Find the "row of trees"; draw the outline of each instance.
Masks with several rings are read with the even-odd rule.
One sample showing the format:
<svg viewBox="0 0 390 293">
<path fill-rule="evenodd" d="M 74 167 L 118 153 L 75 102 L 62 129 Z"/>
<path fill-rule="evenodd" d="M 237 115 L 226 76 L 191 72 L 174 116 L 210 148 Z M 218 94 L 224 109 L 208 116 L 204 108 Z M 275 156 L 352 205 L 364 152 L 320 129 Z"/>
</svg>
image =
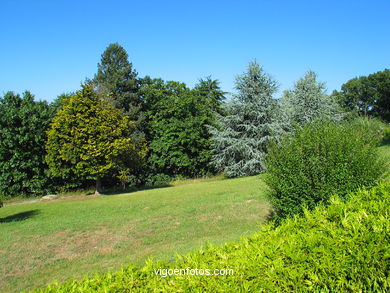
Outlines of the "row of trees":
<svg viewBox="0 0 390 293">
<path fill-rule="evenodd" d="M 289 90 L 284 92 L 281 99 L 275 99 L 274 95 L 278 88 L 277 82 L 266 73 L 256 61 L 250 62 L 246 72 L 236 78 L 236 94 L 225 102 L 226 93 L 222 91 L 217 80 L 210 77 L 200 80 L 195 87 L 189 88 L 184 83 L 144 77 L 140 78 L 129 61 L 126 51 L 118 44 L 110 44 L 102 55 L 96 75 L 84 83 L 80 91 L 59 96 L 53 103 L 36 102 L 28 91 L 22 96 L 8 92 L 0 101 L 0 195 L 36 195 L 62 188 L 66 189 L 89 185 L 93 179 L 99 193 L 102 180 L 107 185 L 159 185 L 173 176 L 195 177 L 223 172 L 231 177 L 257 174 L 265 169 L 263 163 L 268 143 L 272 140 L 279 140 L 298 126 L 319 119 L 339 120 L 346 116 L 341 106 L 349 110 L 342 93 L 326 94 L 324 84 L 317 81 L 316 73 L 310 71 Z M 388 70 L 385 71 L 387 83 L 381 82 L 378 91 L 385 97 L 361 114 L 382 115 L 386 110 L 378 110 L 389 97 L 382 88 L 388 85 Z"/>
</svg>

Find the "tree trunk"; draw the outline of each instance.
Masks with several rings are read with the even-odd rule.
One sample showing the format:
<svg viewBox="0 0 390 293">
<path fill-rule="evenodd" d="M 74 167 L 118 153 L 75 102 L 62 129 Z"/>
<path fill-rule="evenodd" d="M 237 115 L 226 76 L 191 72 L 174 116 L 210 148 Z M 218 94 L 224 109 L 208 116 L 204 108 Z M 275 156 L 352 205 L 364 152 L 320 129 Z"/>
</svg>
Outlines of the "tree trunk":
<svg viewBox="0 0 390 293">
<path fill-rule="evenodd" d="M 101 178 L 96 178 L 96 186 L 95 195 L 101 195 Z"/>
</svg>

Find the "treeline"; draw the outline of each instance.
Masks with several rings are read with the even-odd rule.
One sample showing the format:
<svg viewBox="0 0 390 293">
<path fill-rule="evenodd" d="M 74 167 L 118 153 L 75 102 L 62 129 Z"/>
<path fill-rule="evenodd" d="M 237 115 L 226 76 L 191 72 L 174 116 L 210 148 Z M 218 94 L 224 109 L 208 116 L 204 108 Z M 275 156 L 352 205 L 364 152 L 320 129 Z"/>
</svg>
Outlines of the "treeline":
<svg viewBox="0 0 390 293">
<path fill-rule="evenodd" d="M 89 186 L 95 181 L 97 192 L 101 192 L 101 185 L 108 187 L 121 185 L 125 188 L 135 186 L 156 186 L 166 183 L 174 177 L 195 177 L 223 173 L 230 177 L 258 174 L 264 170 L 264 159 L 270 141 L 279 141 L 298 126 L 317 120 L 331 120 L 338 121 L 361 115 L 373 115 L 390 122 L 389 107 L 390 71 L 386 70 L 347 82 L 340 91 L 327 96 L 324 83 L 318 82 L 315 72 L 309 71 L 277 100 L 274 96 L 278 88 L 277 82 L 255 61 L 249 63 L 247 70 L 236 78 L 236 93 L 228 101 L 217 80 L 208 77 L 201 80 L 191 89 L 183 83 L 139 76 L 128 59 L 128 53 L 118 44 L 110 44 L 103 53 L 95 76 L 85 81 L 78 92 L 60 95 L 53 103 L 35 101 L 31 93 L 27 92 L 21 95 L 8 92 L 0 100 L 0 196 L 32 196 Z"/>
</svg>

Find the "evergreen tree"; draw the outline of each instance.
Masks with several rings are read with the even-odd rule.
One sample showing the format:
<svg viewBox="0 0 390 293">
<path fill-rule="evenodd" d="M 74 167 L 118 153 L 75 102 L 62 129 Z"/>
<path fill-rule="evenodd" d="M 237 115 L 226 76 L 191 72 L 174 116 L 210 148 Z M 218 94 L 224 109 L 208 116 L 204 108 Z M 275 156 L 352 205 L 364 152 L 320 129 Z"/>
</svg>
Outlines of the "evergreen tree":
<svg viewBox="0 0 390 293">
<path fill-rule="evenodd" d="M 294 130 L 294 124 L 302 125 L 317 120 L 338 120 L 342 118 L 337 104 L 333 98 L 325 93 L 326 89 L 324 83 L 318 82 L 316 73 L 312 71 L 308 71 L 305 76 L 297 81 L 293 89 L 284 91 L 281 101 L 281 110 L 282 114 L 280 117 L 280 123 L 284 125 L 288 131 Z"/>
<path fill-rule="evenodd" d="M 66 104 L 66 100 L 68 99 L 76 93 L 71 92 L 69 93 L 63 93 L 58 96 L 57 97 L 50 105 L 50 106 L 54 108 L 55 112 L 56 112 L 61 109 L 62 106 Z"/>
<path fill-rule="evenodd" d="M 195 86 L 193 90 L 199 95 L 204 97 L 209 104 L 212 110 L 217 113 L 222 114 L 222 103 L 225 99 L 225 97 L 226 93 L 221 90 L 218 80 L 213 80 L 210 75 L 204 79 L 200 79 L 198 83 Z"/>
<path fill-rule="evenodd" d="M 128 55 L 124 48 L 116 42 L 108 46 L 101 56 L 101 61 L 98 65 L 98 71 L 92 82 L 100 96 L 108 100 L 117 108 L 123 110 L 125 114 L 130 116 L 131 120 L 135 122 L 137 131 L 133 134 L 134 136 L 143 137 L 142 128 L 142 123 L 144 119 L 143 111 L 143 104 L 139 94 L 139 85 L 137 79 L 137 73 L 133 68 L 132 64 L 128 60 Z"/>
<path fill-rule="evenodd" d="M 22 96 L 9 92 L 2 98 L 0 98 L 0 194 L 8 196 L 19 196 L 17 195 L 31 196 L 42 195 L 50 189 L 50 179 L 48 175 L 48 167 L 45 163 L 44 159 L 45 155 L 45 149 L 46 131 L 54 114 L 54 108 L 51 108 L 46 102 L 34 101 L 34 97 L 30 92 L 26 91 Z"/>
<path fill-rule="evenodd" d="M 122 114 L 121 110 L 117 109 L 105 101 L 101 100 L 90 85 L 86 85 L 74 95 L 64 101 L 65 103 L 57 113 L 48 132 L 48 140 L 46 146 L 47 153 L 46 160 L 53 175 L 65 178 L 73 176 L 96 180 L 96 193 L 100 192 L 101 179 L 108 175 L 118 174 L 120 170 L 136 167 L 146 154 L 146 148 L 145 143 L 137 143 L 131 137 L 131 131 L 134 127 L 128 116 Z"/>
<path fill-rule="evenodd" d="M 275 131 L 274 117 L 276 112 L 276 101 L 272 96 L 277 90 L 277 84 L 269 75 L 265 73 L 260 65 L 255 61 L 249 63 L 247 72 L 236 78 L 236 88 L 238 92 L 234 97 L 234 99 L 226 105 L 226 115 L 218 118 L 219 127 L 211 127 L 213 147 L 213 156 L 212 163 L 218 171 L 226 173 L 229 177 L 252 175 L 260 173 L 263 169 L 263 161 L 267 144 L 273 136 Z"/>
</svg>

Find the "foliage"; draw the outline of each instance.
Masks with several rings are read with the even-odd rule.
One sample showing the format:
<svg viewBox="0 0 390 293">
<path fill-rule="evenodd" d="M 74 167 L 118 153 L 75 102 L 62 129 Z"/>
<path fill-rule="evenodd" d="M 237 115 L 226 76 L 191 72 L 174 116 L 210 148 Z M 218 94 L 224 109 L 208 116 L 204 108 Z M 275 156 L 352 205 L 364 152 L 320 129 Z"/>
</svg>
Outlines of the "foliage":
<svg viewBox="0 0 390 293">
<path fill-rule="evenodd" d="M 363 140 L 367 144 L 371 144 L 374 146 L 378 146 L 385 138 L 385 134 L 386 124 L 377 118 L 373 117 L 359 117 L 350 121 L 351 126 L 355 129 L 360 140 Z"/>
<path fill-rule="evenodd" d="M 303 78 L 299 79 L 292 90 L 285 90 L 281 99 L 281 117 L 283 121 L 283 127 L 289 132 L 293 130 L 296 124 L 301 126 L 307 123 L 317 120 L 341 120 L 341 115 L 336 102 L 332 96 L 328 96 L 325 92 L 325 84 L 317 81 L 317 77 L 316 73 L 312 71 L 308 71 Z"/>
<path fill-rule="evenodd" d="M 362 190 L 352 195 L 349 201 L 345 202 L 336 197 L 332 197 L 330 205 L 321 205 L 311 212 L 305 210 L 303 216 L 289 219 L 280 226 L 275 228 L 272 223 L 264 226 L 254 236 L 220 246 L 211 245 L 206 249 L 196 251 L 188 255 L 178 257 L 173 264 L 155 261 L 149 261 L 140 269 L 130 266 L 114 273 L 99 274 L 82 280 L 74 280 L 61 285 L 57 283 L 35 292 L 117 292 L 121 291 L 142 292 L 196 292 L 200 291 L 223 292 L 385 292 L 390 290 L 390 285 L 388 276 L 389 266 L 387 259 L 388 255 L 389 241 L 388 233 L 389 229 L 388 215 L 390 183 L 383 183 L 371 190 Z M 165 277 L 155 272 L 161 269 L 209 269 L 212 275 L 174 275 Z M 234 271 L 234 275 L 213 275 L 214 269 L 230 269 Z"/>
<path fill-rule="evenodd" d="M 64 93 L 60 95 L 50 104 L 50 106 L 55 109 L 53 110 L 56 112 L 60 110 L 62 106 L 66 104 L 67 99 L 68 99 L 76 93 Z"/>
<path fill-rule="evenodd" d="M 356 77 L 343 84 L 340 91 L 334 91 L 333 94 L 336 98 L 342 107 L 349 111 L 356 112 L 360 115 L 365 116 L 369 115 L 378 117 L 390 123 L 390 69 L 385 69 L 385 70 L 374 73 L 367 76 Z"/>
<path fill-rule="evenodd" d="M 218 101 L 209 96 L 217 92 L 219 88 L 213 88 L 213 92 L 209 95 L 207 90 L 200 92 L 199 88 L 196 90 L 191 90 L 182 83 L 171 81 L 165 82 L 160 79 L 150 80 L 144 80 L 144 85 L 141 90 L 142 95 L 147 105 L 148 133 L 148 139 L 150 143 L 150 153 L 148 164 L 152 174 L 162 173 L 170 176 L 180 174 L 186 176 L 191 176 L 202 175 L 208 171 L 208 164 L 211 155 L 210 144 L 210 135 L 206 126 L 215 122 L 213 107 L 216 107 Z"/>
<path fill-rule="evenodd" d="M 53 175 L 60 177 L 79 176 L 91 179 L 98 180 L 121 169 L 134 167 L 146 154 L 145 144 L 135 144 L 130 137 L 133 123 L 117 109 L 100 99 L 90 85 L 85 85 L 77 94 L 66 100 L 66 104 L 58 111 L 48 132 L 48 140 L 46 146 L 47 153 L 46 160 Z"/>
<path fill-rule="evenodd" d="M 143 112 L 143 104 L 139 94 L 139 84 L 137 78 L 137 72 L 133 69 L 133 65 L 128 60 L 128 55 L 125 49 L 117 43 L 112 43 L 106 48 L 101 57 L 101 61 L 98 65 L 98 71 L 92 82 L 96 87 L 96 90 L 100 96 L 108 100 L 116 107 L 123 110 L 125 114 L 130 116 L 130 117 L 135 123 L 136 128 L 133 132 L 133 138 L 140 138 L 144 136 L 142 129 L 144 120 L 145 118 Z"/>
<path fill-rule="evenodd" d="M 51 182 L 48 176 L 48 166 L 44 163 L 45 149 L 46 131 L 54 114 L 53 109 L 45 102 L 37 102 L 31 93 L 26 91 L 22 96 L 10 92 L 6 93 L 4 97 L 0 99 L 0 194 L 8 196 L 31 196 L 42 195 L 50 189 Z"/>
<path fill-rule="evenodd" d="M 279 220 L 288 216 L 303 212 L 303 205 L 311 209 L 321 202 L 327 202 L 331 195 L 337 193 L 342 197 L 346 196 L 349 191 L 353 191 L 363 186 L 371 186 L 385 173 L 385 164 L 380 158 L 373 143 L 367 143 L 367 139 L 362 138 L 362 128 L 355 123 L 350 124 L 320 121 L 306 125 L 303 129 L 297 129 L 293 135 L 282 140 L 279 146 L 275 144 L 270 148 L 266 161 L 267 174 L 266 181 L 271 189 L 270 198 L 276 214 L 275 218 Z"/>
<path fill-rule="evenodd" d="M 226 93 L 221 90 L 218 80 L 213 80 L 210 75 L 204 79 L 200 79 L 198 83 L 195 86 L 193 90 L 197 94 L 204 97 L 210 105 L 211 108 L 213 112 L 221 114 L 223 113 L 222 106 L 223 101 L 224 103 Z"/>
<path fill-rule="evenodd" d="M 150 174 L 146 179 L 145 186 L 150 187 L 156 187 L 167 186 L 172 180 L 172 179 L 169 175 L 163 174 Z"/>
<path fill-rule="evenodd" d="M 277 89 L 276 83 L 270 76 L 265 73 L 260 65 L 255 60 L 249 64 L 247 71 L 243 75 L 236 77 L 236 88 L 239 92 L 234 97 L 233 101 L 227 103 L 224 116 L 219 116 L 217 123 L 219 127 L 211 127 L 213 152 L 212 164 L 220 172 L 224 172 L 227 176 L 232 177 L 252 175 L 260 173 L 263 169 L 263 160 L 266 150 L 266 146 L 274 134 L 275 125 L 274 120 L 276 112 L 276 101 L 271 97 Z"/>
<path fill-rule="evenodd" d="M 123 190 L 126 190 L 126 188 L 136 187 L 137 186 L 141 183 L 138 177 L 134 175 L 131 174 L 129 169 L 123 169 L 119 171 L 119 175 L 116 177 L 119 179 L 122 186 Z"/>
</svg>

